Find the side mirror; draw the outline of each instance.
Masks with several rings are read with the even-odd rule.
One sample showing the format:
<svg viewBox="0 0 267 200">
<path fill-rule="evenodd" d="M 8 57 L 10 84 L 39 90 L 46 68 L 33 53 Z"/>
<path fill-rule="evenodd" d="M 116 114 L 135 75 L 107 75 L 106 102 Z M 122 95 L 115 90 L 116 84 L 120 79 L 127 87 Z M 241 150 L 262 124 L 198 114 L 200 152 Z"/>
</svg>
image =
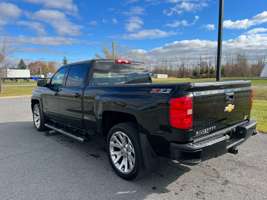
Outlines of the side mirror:
<svg viewBox="0 0 267 200">
<path fill-rule="evenodd" d="M 37 86 L 39 87 L 43 87 L 47 86 L 48 82 L 47 79 L 41 79 L 37 81 Z"/>
</svg>

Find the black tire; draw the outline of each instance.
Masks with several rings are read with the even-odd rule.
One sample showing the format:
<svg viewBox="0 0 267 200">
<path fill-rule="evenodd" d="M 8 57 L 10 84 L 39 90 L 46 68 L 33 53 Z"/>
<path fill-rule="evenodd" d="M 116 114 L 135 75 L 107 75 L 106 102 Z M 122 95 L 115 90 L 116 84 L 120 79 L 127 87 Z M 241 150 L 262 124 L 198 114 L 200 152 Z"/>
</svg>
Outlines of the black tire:
<svg viewBox="0 0 267 200">
<path fill-rule="evenodd" d="M 139 139 L 139 134 L 136 127 L 134 123 L 120 123 L 111 128 L 111 129 L 108 134 L 107 141 L 107 150 L 110 163 L 116 174 L 122 178 L 128 180 L 132 180 L 138 177 L 142 176 L 143 168 L 143 162 L 142 151 Z M 129 138 L 134 149 L 135 155 L 135 161 L 133 169 L 130 172 L 126 173 L 121 172 L 115 165 L 113 159 L 111 155 L 111 150 L 110 148 L 111 144 L 110 144 L 112 136 L 119 132 L 123 132 Z M 127 159 L 127 164 L 131 161 L 128 162 L 128 157 Z M 125 157 L 121 158 L 124 159 L 124 158 Z M 127 157 L 127 152 L 126 155 Z"/>
<path fill-rule="evenodd" d="M 45 120 L 43 112 L 39 103 L 35 103 L 37 104 L 34 104 L 32 110 L 33 118 L 33 122 L 34 126 L 37 130 L 41 132 L 42 131 L 44 131 L 48 129 L 45 126 Z M 36 115 L 35 111 L 36 113 L 38 109 L 39 113 L 39 118 L 40 122 L 38 123 L 34 120 L 36 120 Z"/>
</svg>

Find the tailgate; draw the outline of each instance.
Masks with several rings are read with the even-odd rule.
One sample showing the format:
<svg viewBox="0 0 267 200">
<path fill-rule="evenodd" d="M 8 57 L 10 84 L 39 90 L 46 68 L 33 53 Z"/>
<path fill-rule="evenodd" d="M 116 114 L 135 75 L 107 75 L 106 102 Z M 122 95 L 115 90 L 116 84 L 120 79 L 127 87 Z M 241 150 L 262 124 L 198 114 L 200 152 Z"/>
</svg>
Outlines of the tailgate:
<svg viewBox="0 0 267 200">
<path fill-rule="evenodd" d="M 196 132 L 196 137 L 199 137 L 207 135 L 213 132 L 230 126 L 246 120 L 250 118 L 251 102 L 252 92 L 251 85 L 251 81 L 228 81 L 226 82 L 198 83 L 192 84 L 191 92 L 193 93 L 193 112 L 194 132 Z"/>
</svg>

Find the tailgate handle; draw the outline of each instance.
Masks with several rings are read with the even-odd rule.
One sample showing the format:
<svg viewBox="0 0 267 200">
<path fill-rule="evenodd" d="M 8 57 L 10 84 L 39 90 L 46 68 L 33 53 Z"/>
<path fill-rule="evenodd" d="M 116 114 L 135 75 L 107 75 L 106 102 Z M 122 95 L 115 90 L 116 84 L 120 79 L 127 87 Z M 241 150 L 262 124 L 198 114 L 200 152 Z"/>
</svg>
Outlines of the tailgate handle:
<svg viewBox="0 0 267 200">
<path fill-rule="evenodd" d="M 226 101 L 233 101 L 234 99 L 234 93 L 226 93 Z"/>
</svg>

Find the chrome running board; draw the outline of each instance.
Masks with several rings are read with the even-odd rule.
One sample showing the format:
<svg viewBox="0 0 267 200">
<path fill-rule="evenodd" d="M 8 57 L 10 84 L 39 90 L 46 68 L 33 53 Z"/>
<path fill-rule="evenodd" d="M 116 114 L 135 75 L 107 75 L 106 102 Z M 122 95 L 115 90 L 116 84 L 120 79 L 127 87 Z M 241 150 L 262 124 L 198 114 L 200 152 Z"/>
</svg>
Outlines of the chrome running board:
<svg viewBox="0 0 267 200">
<path fill-rule="evenodd" d="M 85 140 L 85 138 L 74 135 L 61 129 L 60 129 L 48 124 L 45 124 L 46 127 L 51 129 L 64 135 L 76 140 L 80 142 L 84 142 Z"/>
</svg>

